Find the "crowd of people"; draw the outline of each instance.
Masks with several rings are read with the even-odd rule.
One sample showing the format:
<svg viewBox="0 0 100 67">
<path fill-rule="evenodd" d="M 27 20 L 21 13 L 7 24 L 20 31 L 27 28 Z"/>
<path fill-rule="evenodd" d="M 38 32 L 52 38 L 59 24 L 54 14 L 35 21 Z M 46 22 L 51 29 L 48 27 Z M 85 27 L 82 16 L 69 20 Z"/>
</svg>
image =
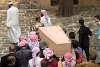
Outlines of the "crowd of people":
<svg viewBox="0 0 100 67">
<path fill-rule="evenodd" d="M 32 31 L 26 36 L 21 34 L 21 30 L 19 24 L 18 14 L 19 10 L 15 7 L 13 6 L 13 2 L 11 1 L 9 1 L 9 8 L 7 12 L 7 21 L 6 25 L 8 29 L 8 36 L 12 44 L 14 44 L 9 47 L 9 54 L 5 55 L 6 56 L 1 57 L 1 65 L 0 67 L 84 67 L 89 64 L 92 67 L 91 64 L 93 64 L 95 65 L 94 67 L 99 67 L 100 61 L 100 41 L 99 43 L 100 37 L 100 16 L 95 16 L 95 19 L 97 23 L 98 27 L 97 35 L 98 39 L 98 45 L 96 47 L 96 55 L 91 57 L 89 49 L 90 47 L 90 42 L 89 37 L 92 36 L 92 33 L 88 26 L 87 28 L 84 23 L 84 19 L 83 18 L 79 19 L 79 21 L 80 27 L 78 32 L 79 34 L 79 40 L 76 40 L 76 35 L 73 31 L 68 34 L 70 35 L 68 35 L 71 42 L 71 51 L 65 53 L 62 57 L 58 57 L 53 49 L 48 47 L 48 43 L 47 42 L 42 40 L 39 35 L 38 28 L 38 27 L 43 26 L 41 27 L 52 26 L 52 24 L 49 16 L 48 15 L 46 10 L 41 10 L 41 16 L 36 18 L 36 21 L 41 23 L 36 23 L 33 28 L 34 28 L 34 31 Z M 86 56 L 84 55 L 83 51 L 85 52 Z M 99 64 L 97 65 L 96 65 L 94 63 Z M 38 25 L 39 24 L 41 25 Z"/>
<path fill-rule="evenodd" d="M 81 26 L 80 25 L 79 34 L 79 41 L 75 39 L 75 32 L 70 32 L 69 34 L 69 38 L 71 41 L 71 51 L 67 52 L 66 50 L 66 52 L 62 57 L 58 57 L 55 53 L 52 48 L 49 48 L 47 42 L 42 40 L 41 39 L 38 32 L 37 31 L 33 31 L 28 34 L 28 36 L 23 36 L 25 35 L 20 36 L 19 41 L 17 44 L 18 45 L 11 45 L 9 48 L 9 54 L 5 55 L 6 56 L 1 57 L 1 67 L 71 67 L 80 66 L 77 64 L 79 64 L 83 63 L 88 65 L 88 63 L 89 63 L 93 64 L 94 60 L 95 62 L 95 57 L 91 57 L 89 54 L 89 37 L 87 37 L 92 35 L 92 33 L 88 27 L 85 27 L 84 22 L 84 20 L 82 19 L 80 19 L 79 22 Z M 86 58 L 85 57 L 83 53 L 83 49 L 84 50 L 86 54 Z M 86 62 L 85 58 L 86 60 L 87 58 L 87 63 L 84 63 L 85 62 Z M 98 66 L 97 64 L 96 66 Z"/>
</svg>

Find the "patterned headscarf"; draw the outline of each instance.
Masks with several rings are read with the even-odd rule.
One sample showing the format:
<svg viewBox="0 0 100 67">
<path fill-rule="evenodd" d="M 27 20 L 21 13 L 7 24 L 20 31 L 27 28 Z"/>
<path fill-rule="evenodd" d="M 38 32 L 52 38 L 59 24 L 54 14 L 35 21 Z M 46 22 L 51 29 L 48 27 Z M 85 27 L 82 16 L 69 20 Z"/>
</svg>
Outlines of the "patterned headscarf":
<svg viewBox="0 0 100 67">
<path fill-rule="evenodd" d="M 25 40 L 23 40 L 19 42 L 19 46 L 21 47 L 25 47 L 27 43 L 27 41 Z"/>
<path fill-rule="evenodd" d="M 73 61 L 72 57 L 72 53 L 67 53 L 64 55 L 65 63 L 68 67 L 73 67 L 71 65 L 72 59 Z"/>
<path fill-rule="evenodd" d="M 37 41 L 38 43 L 38 36 L 36 35 L 32 35 L 31 34 L 30 39 L 32 43 L 32 45 L 36 44 Z"/>
<path fill-rule="evenodd" d="M 54 53 L 53 50 L 49 48 L 45 48 L 45 51 L 44 49 L 43 53 L 46 59 L 49 59 L 52 55 L 53 57 Z"/>
<path fill-rule="evenodd" d="M 35 35 L 36 33 L 37 32 L 33 31 L 28 34 L 30 35 Z"/>
</svg>

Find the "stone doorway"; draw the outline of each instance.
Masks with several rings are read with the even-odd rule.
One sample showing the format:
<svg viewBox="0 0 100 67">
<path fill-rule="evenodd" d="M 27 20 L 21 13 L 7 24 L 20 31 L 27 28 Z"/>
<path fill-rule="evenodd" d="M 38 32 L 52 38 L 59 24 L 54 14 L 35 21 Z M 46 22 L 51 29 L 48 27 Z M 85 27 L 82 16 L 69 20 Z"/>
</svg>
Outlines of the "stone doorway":
<svg viewBox="0 0 100 67">
<path fill-rule="evenodd" d="M 51 0 L 51 6 L 57 6 L 59 4 L 59 0 Z"/>
</svg>

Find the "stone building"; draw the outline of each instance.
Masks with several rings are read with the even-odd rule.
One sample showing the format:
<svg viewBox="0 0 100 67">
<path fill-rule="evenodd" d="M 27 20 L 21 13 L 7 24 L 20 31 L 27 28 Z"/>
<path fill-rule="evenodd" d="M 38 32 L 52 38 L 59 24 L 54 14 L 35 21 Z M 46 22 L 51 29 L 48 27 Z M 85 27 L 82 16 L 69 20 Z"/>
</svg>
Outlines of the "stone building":
<svg viewBox="0 0 100 67">
<path fill-rule="evenodd" d="M 13 0 L 15 4 L 21 8 L 34 8 L 32 7 L 37 6 L 41 8 L 47 8 L 55 6 L 59 4 L 59 0 Z M 100 0 L 73 0 L 73 5 L 78 6 L 83 6 L 81 7 L 88 6 L 100 6 Z M 9 1 L 5 0 L 0 0 L 0 8 L 5 7 L 7 7 L 7 2 Z"/>
</svg>

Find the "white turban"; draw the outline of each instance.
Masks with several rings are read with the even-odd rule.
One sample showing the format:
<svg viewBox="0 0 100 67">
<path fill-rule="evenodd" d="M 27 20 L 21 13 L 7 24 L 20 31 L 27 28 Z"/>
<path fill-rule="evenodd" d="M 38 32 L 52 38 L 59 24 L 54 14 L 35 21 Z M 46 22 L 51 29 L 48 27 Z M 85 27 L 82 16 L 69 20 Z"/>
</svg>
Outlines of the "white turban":
<svg viewBox="0 0 100 67">
<path fill-rule="evenodd" d="M 47 11 L 45 10 L 41 10 L 41 12 L 47 19 L 49 17 Z"/>
</svg>

